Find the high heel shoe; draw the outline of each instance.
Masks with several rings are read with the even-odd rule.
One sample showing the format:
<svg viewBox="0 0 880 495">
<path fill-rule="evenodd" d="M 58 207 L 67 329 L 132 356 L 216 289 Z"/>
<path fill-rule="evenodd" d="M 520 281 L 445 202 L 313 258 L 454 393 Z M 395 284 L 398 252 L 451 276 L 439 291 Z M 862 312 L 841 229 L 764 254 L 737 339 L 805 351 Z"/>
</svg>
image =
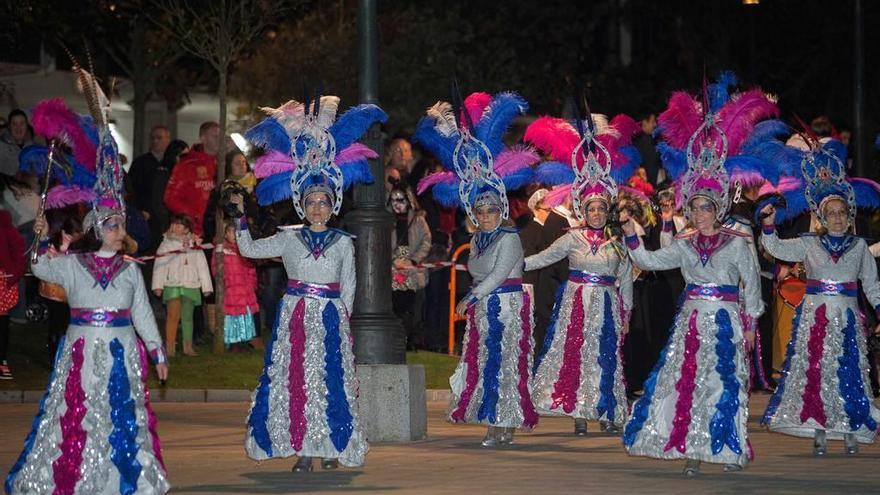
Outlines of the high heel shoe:
<svg viewBox="0 0 880 495">
<path fill-rule="evenodd" d="M 686 477 L 693 477 L 699 474 L 701 461 L 697 460 L 688 459 L 685 467 L 682 474 Z"/>
<path fill-rule="evenodd" d="M 587 420 L 583 418 L 575 418 L 574 423 L 574 434 L 577 436 L 587 436 Z"/>
<path fill-rule="evenodd" d="M 514 440 L 514 434 L 515 428 L 501 428 L 498 437 L 498 443 L 504 445 L 509 445 L 513 444 Z"/>
<path fill-rule="evenodd" d="M 294 472 L 311 472 L 313 469 L 312 457 L 301 456 L 291 470 Z"/>
<path fill-rule="evenodd" d="M 498 435 L 497 428 L 493 426 L 488 426 L 487 433 L 481 443 L 482 447 L 491 448 L 497 447 L 499 443 L 498 439 Z"/>
<path fill-rule="evenodd" d="M 338 468 L 338 460 L 335 458 L 322 458 L 321 465 L 322 470 L 332 470 Z"/>
<path fill-rule="evenodd" d="M 859 447 L 858 443 L 854 434 L 845 434 L 844 436 L 845 450 L 846 454 L 851 455 L 857 454 L 859 451 Z"/>
<path fill-rule="evenodd" d="M 825 430 L 815 430 L 813 453 L 814 456 L 820 457 L 825 455 L 827 451 L 827 447 L 826 434 Z"/>
</svg>

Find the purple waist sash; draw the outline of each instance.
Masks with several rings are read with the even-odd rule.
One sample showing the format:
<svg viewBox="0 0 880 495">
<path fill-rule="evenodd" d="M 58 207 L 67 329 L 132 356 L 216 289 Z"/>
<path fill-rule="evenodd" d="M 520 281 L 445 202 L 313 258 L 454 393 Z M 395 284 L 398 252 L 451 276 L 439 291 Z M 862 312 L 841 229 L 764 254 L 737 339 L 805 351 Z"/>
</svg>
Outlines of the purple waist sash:
<svg viewBox="0 0 880 495">
<path fill-rule="evenodd" d="M 131 312 L 129 309 L 91 308 L 70 308 L 70 324 L 78 326 L 109 327 L 126 327 L 132 325 Z"/>
<path fill-rule="evenodd" d="M 339 298 L 341 293 L 339 283 L 335 283 L 321 284 L 311 283 L 293 279 L 289 279 L 286 293 L 289 295 L 317 298 L 334 299 Z"/>
<path fill-rule="evenodd" d="M 858 283 L 854 281 L 850 282 L 840 282 L 828 280 L 807 279 L 806 284 L 806 294 L 835 296 L 840 295 L 850 297 L 856 297 L 858 294 Z"/>
<path fill-rule="evenodd" d="M 594 274 L 589 272 L 576 270 L 570 270 L 568 280 L 572 282 L 595 286 L 613 286 L 616 282 L 616 276 Z"/>
<path fill-rule="evenodd" d="M 687 300 L 704 300 L 711 301 L 738 302 L 739 287 L 732 285 L 696 284 L 688 284 L 685 290 Z"/>
</svg>

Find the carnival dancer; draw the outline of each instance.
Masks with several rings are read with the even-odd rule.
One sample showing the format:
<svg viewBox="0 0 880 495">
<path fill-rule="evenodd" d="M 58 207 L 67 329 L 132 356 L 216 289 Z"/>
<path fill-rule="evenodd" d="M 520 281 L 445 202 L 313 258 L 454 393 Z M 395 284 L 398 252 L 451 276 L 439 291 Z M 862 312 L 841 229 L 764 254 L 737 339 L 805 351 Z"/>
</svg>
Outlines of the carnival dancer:
<svg viewBox="0 0 880 495">
<path fill-rule="evenodd" d="M 542 351 L 538 355 L 531 385 L 533 403 L 542 414 L 571 416 L 575 420 L 575 435 L 587 435 L 587 420 L 599 420 L 604 431 L 618 431 L 626 419 L 628 408 L 620 349 L 627 330 L 628 314 L 632 307 L 633 268 L 622 244 L 611 232 L 608 222 L 609 211 L 617 196 L 618 186 L 611 174 L 614 169 L 631 169 L 638 165 L 639 155 L 629 141 L 639 128 L 635 121 L 624 115 L 619 115 L 608 125 L 598 127 L 593 118 L 579 119 L 577 128 L 563 119 L 542 117 L 529 126 L 524 137 L 558 161 L 567 160 L 568 171 L 575 176 L 568 184 L 554 189 L 544 200 L 550 207 L 564 195 L 570 195 L 574 212 L 585 227 L 570 230 L 546 249 L 525 259 L 525 271 L 540 269 L 567 257 L 569 261 L 569 278 L 559 293 Z M 553 161 L 538 167 L 536 181 L 555 186 L 555 178 L 569 178 L 550 169 L 559 168 Z"/>
<path fill-rule="evenodd" d="M 140 269 L 120 253 L 126 233 L 122 196 L 123 174 L 116 145 L 109 128 L 109 102 L 88 72 L 74 66 L 93 117 L 77 116 L 58 99 L 42 102 L 41 120 L 34 119 L 42 134 L 69 148 L 77 163 L 70 172 L 97 175 L 92 191 L 68 182 L 58 192 L 73 197 L 90 197 L 94 202 L 83 223 L 85 238 L 73 247 L 78 253 L 65 255 L 52 249 L 40 255 L 32 270 L 38 278 L 64 287 L 71 310 L 70 325 L 58 348 L 53 371 L 23 452 L 5 480 L 7 493 L 166 493 L 169 488 L 147 387 L 148 357 L 154 362 L 160 381 L 168 378 L 167 362 Z M 43 167 L 50 174 L 55 162 L 66 158 L 47 150 Z M 45 239 L 49 226 L 42 215 L 35 223 L 35 233 Z"/>
<path fill-rule="evenodd" d="M 264 370 L 252 397 L 245 446 L 248 456 L 256 460 L 299 456 L 293 471 L 312 471 L 314 457 L 322 458 L 322 469 L 335 469 L 339 463 L 349 467 L 361 466 L 369 447 L 358 417 L 357 383 L 349 322 L 355 293 L 355 252 L 351 234 L 328 227 L 329 220 L 341 210 L 344 189 L 356 183 L 372 181 L 366 159 L 378 157 L 370 148 L 355 142 L 373 123 L 386 121 L 386 114 L 375 105 L 359 105 L 336 118 L 339 97 L 319 95 L 303 103 L 292 100 L 277 108 L 262 108 L 269 116 L 246 133 L 247 140 L 264 151 L 255 164 L 255 174 L 263 179 L 256 187 L 257 199 L 263 206 L 290 198 L 298 215 L 308 223 L 304 228 L 284 230 L 270 237 L 253 241 L 243 215 L 238 221 L 237 243 L 241 255 L 250 258 L 282 258 L 289 279 L 286 294 L 282 297 L 272 336 L 266 346 Z M 233 195 L 233 200 L 243 212 L 241 195 Z"/>
<path fill-rule="evenodd" d="M 834 139 L 821 144 L 815 136 L 805 135 L 811 149 L 788 154 L 788 159 L 799 160 L 802 172 L 801 186 L 783 194 L 786 198 L 786 207 L 778 212 L 773 204 L 762 207 L 763 233 L 761 240 L 768 253 L 782 261 L 802 263 L 806 274 L 806 295 L 796 311 L 779 384 L 769 403 L 762 421 L 770 430 L 794 436 L 814 438 L 813 455 L 825 456 L 827 439 L 843 440 L 846 454 L 857 454 L 859 443 L 873 443 L 880 420 L 880 412 L 874 405 L 870 384 L 863 316 L 858 305 L 858 282 L 875 311 L 880 311 L 880 288 L 876 265 L 865 240 L 854 235 L 856 207 L 877 208 L 880 203 L 880 185 L 867 179 L 846 177 L 846 147 Z M 799 238 L 783 240 L 776 235 L 775 222 L 795 217 L 808 209 L 822 225 L 816 234 L 802 234 Z"/>
<path fill-rule="evenodd" d="M 436 155 L 449 171 L 429 175 L 419 183 L 419 193 L 432 186 L 434 199 L 443 204 L 461 206 L 478 229 L 471 241 L 468 269 L 474 281 L 472 289 L 456 306 L 456 312 L 466 320 L 462 357 L 450 382 L 452 390 L 447 418 L 450 422 L 487 424 L 489 429 L 482 443 L 484 447 L 512 444 L 515 428 L 532 429 L 539 419 L 529 394 L 529 381 L 532 364 L 532 304 L 522 287 L 523 249 L 516 230 L 503 224 L 509 215 L 506 191 L 518 188 L 531 181 L 534 171 L 529 167 L 538 161 L 538 155 L 529 147 L 505 148 L 502 138 L 512 120 L 527 109 L 527 103 L 513 92 L 499 94 L 473 93 L 455 108 L 447 102 L 439 102 L 427 110 L 427 115 L 418 124 L 414 139 Z"/>
<path fill-rule="evenodd" d="M 743 234 L 720 226 L 729 206 L 729 177 L 724 169 L 729 146 L 739 144 L 738 139 L 731 141 L 724 129 L 731 124 L 689 96 L 697 116 L 705 110 L 702 120 L 690 136 L 686 145 L 688 169 L 681 180 L 681 192 L 687 215 L 694 227 L 678 235 L 670 246 L 651 252 L 646 251 L 637 236 L 632 222 L 625 223 L 626 243 L 635 265 L 646 270 L 666 270 L 679 267 L 687 284 L 668 343 L 645 384 L 644 394 L 635 404 L 623 434 L 623 442 L 629 454 L 666 459 L 686 459 L 685 476 L 697 475 L 701 461 L 724 464 L 724 471 L 740 471 L 752 457 L 747 429 L 749 373 L 744 342 L 752 343 L 755 335 L 744 326 L 741 311 L 753 319 L 763 312 L 757 268 Z"/>
</svg>

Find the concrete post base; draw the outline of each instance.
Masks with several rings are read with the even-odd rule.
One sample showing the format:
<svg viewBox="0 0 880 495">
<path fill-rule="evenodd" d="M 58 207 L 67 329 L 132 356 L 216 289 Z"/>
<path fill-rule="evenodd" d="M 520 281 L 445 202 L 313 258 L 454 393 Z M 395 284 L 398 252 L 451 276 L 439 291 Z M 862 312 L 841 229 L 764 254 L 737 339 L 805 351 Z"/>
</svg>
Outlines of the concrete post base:
<svg viewBox="0 0 880 495">
<path fill-rule="evenodd" d="M 358 401 L 360 420 L 370 442 L 404 442 L 425 439 L 427 432 L 425 373 L 423 365 L 400 365 L 376 364 L 376 365 L 357 365 L 357 375 L 359 382 L 359 397 Z"/>
</svg>

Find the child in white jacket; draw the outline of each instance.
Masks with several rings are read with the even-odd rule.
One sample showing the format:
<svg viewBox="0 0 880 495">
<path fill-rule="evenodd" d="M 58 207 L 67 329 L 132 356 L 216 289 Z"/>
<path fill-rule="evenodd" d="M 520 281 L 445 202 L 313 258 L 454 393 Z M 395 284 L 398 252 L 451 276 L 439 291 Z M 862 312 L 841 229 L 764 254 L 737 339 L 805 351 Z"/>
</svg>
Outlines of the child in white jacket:
<svg viewBox="0 0 880 495">
<path fill-rule="evenodd" d="M 168 356 L 175 356 L 178 323 L 182 329 L 183 353 L 188 356 L 197 356 L 192 344 L 193 328 L 193 312 L 195 307 L 201 305 L 202 293 L 207 297 L 214 291 L 206 258 L 202 250 L 192 249 L 196 244 L 191 228 L 191 222 L 187 216 L 174 214 L 170 219 L 170 225 L 158 249 L 153 271 L 152 288 L 157 297 L 161 297 L 166 305 L 167 315 L 165 328 L 166 334 L 166 347 Z M 176 254 L 164 254 L 172 252 Z"/>
</svg>

